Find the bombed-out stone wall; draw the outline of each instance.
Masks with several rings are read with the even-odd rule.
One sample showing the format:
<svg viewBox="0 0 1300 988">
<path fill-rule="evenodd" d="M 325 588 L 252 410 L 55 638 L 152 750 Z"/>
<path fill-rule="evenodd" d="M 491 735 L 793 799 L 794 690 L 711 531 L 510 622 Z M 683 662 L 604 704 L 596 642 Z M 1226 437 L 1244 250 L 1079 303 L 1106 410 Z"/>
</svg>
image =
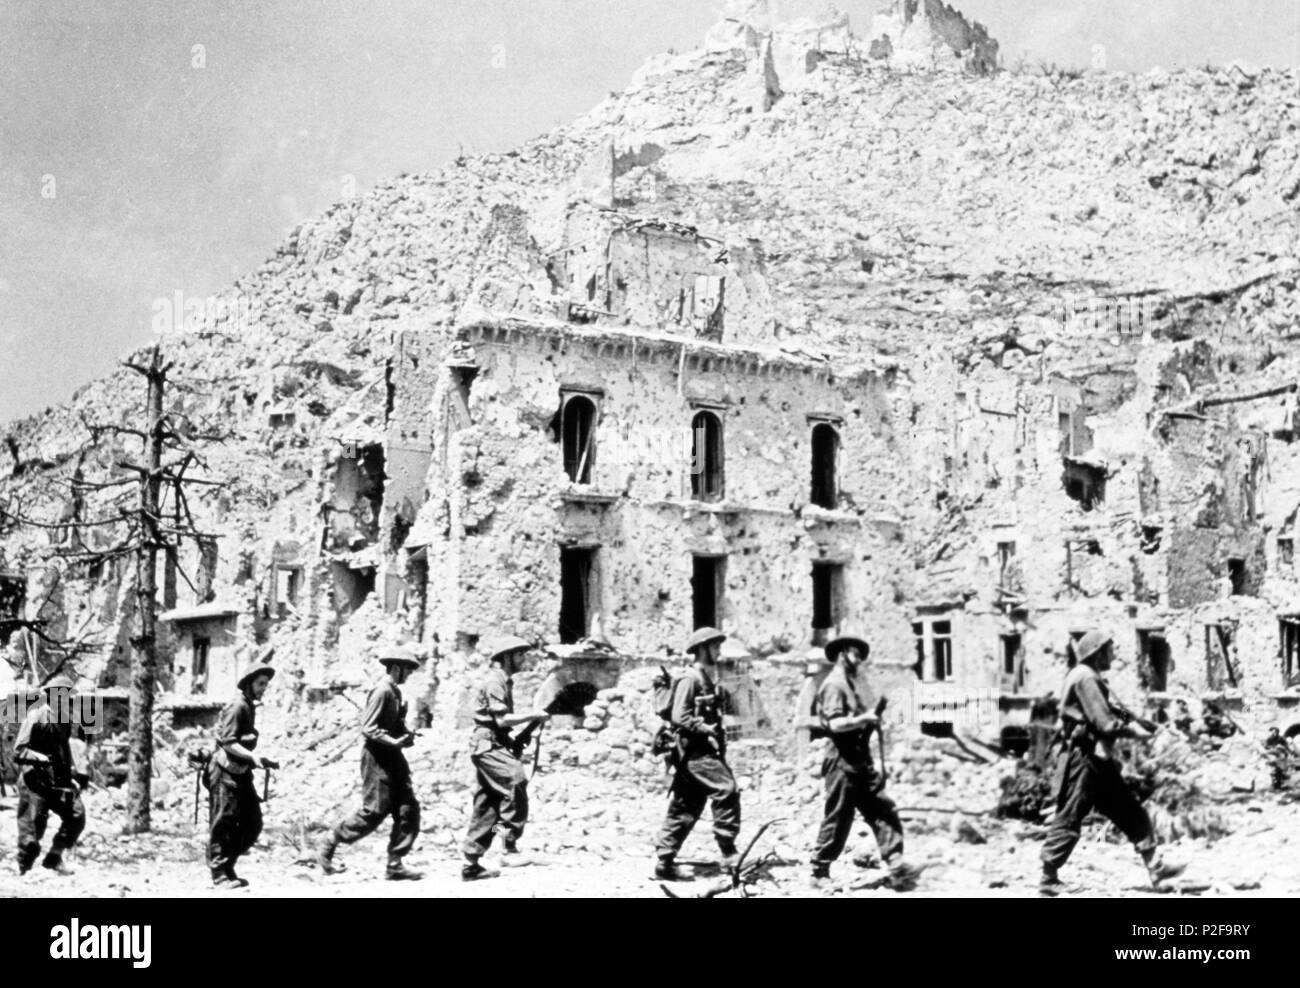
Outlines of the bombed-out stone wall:
<svg viewBox="0 0 1300 988">
<path fill-rule="evenodd" d="M 478 366 L 468 397 L 469 424 L 446 430 L 447 446 L 434 452 L 429 491 L 414 537 L 445 563 L 431 592 L 430 631 L 449 644 L 506 627 L 546 641 L 555 638 L 561 605 L 561 547 L 598 549 L 588 630 L 630 654 L 652 653 L 677 644 L 692 626 L 692 557 L 726 557 L 718 620 L 750 648 L 765 654 L 804 646 L 812 632 L 812 568 L 815 561 L 841 566 L 834 624 L 847 627 L 872 615 L 898 651 L 907 651 L 907 622 L 899 603 L 908 596 L 895 527 L 875 521 L 895 509 L 897 484 L 881 466 L 890 462 L 889 393 L 882 377 L 864 372 L 837 376 L 831 368 L 770 353 L 684 344 L 575 327 L 503 325 L 469 326 L 462 334 Z M 566 473 L 559 412 L 565 394 L 586 395 L 597 407 L 587 483 L 574 483 Z M 716 416 L 722 427 L 722 489 L 715 500 L 691 490 L 691 422 L 702 413 Z M 817 424 L 833 424 L 839 439 L 835 503 L 825 508 L 810 505 L 811 431 Z M 432 338 L 422 365 L 438 361 L 447 344 Z"/>
</svg>

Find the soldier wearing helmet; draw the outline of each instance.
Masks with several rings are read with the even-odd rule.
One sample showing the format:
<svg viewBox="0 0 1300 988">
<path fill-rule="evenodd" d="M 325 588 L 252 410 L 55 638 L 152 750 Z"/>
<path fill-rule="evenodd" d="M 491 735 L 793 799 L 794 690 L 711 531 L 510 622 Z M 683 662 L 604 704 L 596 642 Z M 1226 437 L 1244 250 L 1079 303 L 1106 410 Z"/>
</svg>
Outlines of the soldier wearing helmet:
<svg viewBox="0 0 1300 988">
<path fill-rule="evenodd" d="M 825 656 L 834 666 L 818 690 L 816 707 L 822 730 L 829 740 L 822 768 L 826 792 L 824 818 L 818 834 L 812 862 L 812 887 L 825 887 L 830 881 L 830 866 L 842 853 L 856 815 L 860 814 L 872 828 L 883 859 L 890 869 L 889 885 L 900 892 L 914 888 L 920 871 L 903 860 L 904 838 L 901 820 L 895 802 L 884 794 L 885 780 L 883 769 L 874 767 L 870 744 L 872 732 L 878 729 L 884 701 L 873 711 L 866 709 L 856 687 L 870 653 L 870 646 L 861 636 L 843 635 L 825 645 Z"/>
<path fill-rule="evenodd" d="M 207 858 L 213 885 L 218 888 L 239 888 L 249 884 L 234 871 L 235 862 L 253 846 L 262 831 L 263 817 L 253 775 L 255 768 L 277 768 L 277 763 L 253 753 L 260 737 L 255 725 L 255 711 L 276 671 L 270 662 L 275 650 L 268 648 L 244 669 L 237 681 L 238 693 L 221 712 L 216 729 L 217 750 L 207 765 L 206 778 L 209 795 L 209 837 Z"/>
<path fill-rule="evenodd" d="M 1067 674 L 1060 697 L 1062 750 L 1059 756 L 1054 781 L 1056 812 L 1040 854 L 1043 870 L 1039 890 L 1043 896 L 1055 896 L 1065 888 L 1057 875 L 1080 838 L 1084 819 L 1093 808 L 1112 820 L 1137 849 L 1154 884 L 1181 874 L 1185 866 L 1165 861 L 1159 856 L 1150 817 L 1124 781 L 1113 753 L 1113 742 L 1122 738 L 1150 738 L 1150 732 L 1136 723 L 1128 723 L 1130 716 L 1111 702 L 1109 688 L 1101 674 L 1109 670 L 1112 660 L 1112 638 L 1100 630 L 1090 630 L 1074 646 L 1077 663 Z"/>
<path fill-rule="evenodd" d="M 740 792 L 726 760 L 726 736 L 721 717 L 732 709 L 731 695 L 718 681 L 717 661 L 726 635 L 714 628 L 704 627 L 695 631 L 686 643 L 686 651 L 694 656 L 693 668 L 673 683 L 670 724 L 676 736 L 675 771 L 666 818 L 656 843 L 655 879 L 670 881 L 686 878 L 678 869 L 674 859 L 703 812 L 706 801 L 712 804 L 714 833 L 724 867 L 732 867 L 738 859 L 736 841 L 741 825 Z"/>
<path fill-rule="evenodd" d="M 475 696 L 474 727 L 471 743 L 471 758 L 477 775 L 469 827 L 462 849 L 464 856 L 461 879 L 470 881 L 493 877 L 496 872 L 483 866 L 480 860 L 489 848 L 495 831 L 501 830 L 504 863 L 511 864 L 518 860 L 518 842 L 523 834 L 529 811 L 527 778 L 521 756 L 527 737 L 551 716 L 541 711 L 514 713 L 513 676 L 534 646 L 518 636 L 507 636 L 490 646 L 489 666 L 478 686 Z M 526 725 L 519 735 L 512 737 L 510 727 Z"/>
<path fill-rule="evenodd" d="M 378 660 L 385 668 L 386 676 L 371 690 L 360 719 L 363 746 L 361 758 L 363 804 L 360 810 L 336 826 L 317 849 L 317 863 L 323 874 L 332 875 L 346 870 L 346 866 L 332 859 L 339 843 L 351 844 L 374 832 L 390 816 L 393 823 L 387 848 L 388 856 L 385 876 L 387 880 L 417 880 L 423 877 L 421 873 L 404 867 L 403 858 L 411 851 L 419 831 L 420 807 L 413 789 L 410 768 L 403 751 L 415 743 L 415 735 L 407 729 L 405 721 L 407 707 L 399 688 L 420 664 L 414 652 L 405 646 L 390 646 L 380 652 Z"/>
<path fill-rule="evenodd" d="M 49 814 L 53 812 L 62 822 L 42 863 L 43 867 L 61 874 L 70 873 L 63 859 L 64 852 L 74 846 L 85 825 L 85 812 L 78 789 L 74 782 L 70 741 L 75 709 L 75 685 L 68 676 L 56 676 L 41 687 L 42 701 L 28 712 L 15 739 L 15 760 L 21 769 L 18 776 L 17 832 L 18 836 L 18 870 L 21 875 L 30 870 L 39 853 Z"/>
</svg>

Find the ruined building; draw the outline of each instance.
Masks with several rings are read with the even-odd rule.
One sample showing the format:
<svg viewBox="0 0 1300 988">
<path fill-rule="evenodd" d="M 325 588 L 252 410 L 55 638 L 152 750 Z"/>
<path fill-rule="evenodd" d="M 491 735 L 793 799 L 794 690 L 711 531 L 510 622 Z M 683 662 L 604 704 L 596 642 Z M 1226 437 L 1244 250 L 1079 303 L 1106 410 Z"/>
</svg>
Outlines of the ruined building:
<svg viewBox="0 0 1300 988">
<path fill-rule="evenodd" d="M 427 661 L 412 683 L 421 717 L 455 745 L 467 678 L 492 635 L 514 632 L 547 644 L 580 726 L 591 697 L 672 659 L 693 626 L 715 623 L 728 632 L 728 674 L 746 697 L 740 732 L 782 743 L 819 667 L 809 654 L 837 631 L 861 630 L 872 640 L 876 687 L 937 728 L 959 719 L 951 697 L 991 697 L 999 713 L 983 735 L 1022 730 L 1033 700 L 1059 687 L 1071 638 L 1096 625 L 1115 634 L 1119 690 L 1155 704 L 1210 695 L 1261 721 L 1289 720 L 1300 697 L 1300 578 L 1296 571 L 1296 299 L 1300 125 L 1295 70 L 1091 76 L 1067 82 L 995 72 L 997 44 L 943 3 L 909 0 L 889 7 L 861 40 L 838 13 L 792 25 L 770 24 L 762 4 L 734 5 L 700 50 L 652 58 L 630 84 L 577 122 L 516 149 L 392 182 L 308 222 L 235 288 L 254 322 L 217 321 L 164 340 L 178 381 L 172 413 L 228 424 L 236 439 L 209 451 L 209 475 L 221 480 L 191 506 L 216 539 L 163 562 L 164 704 L 178 723 L 198 722 L 228 691 L 242 647 L 273 640 L 284 669 L 271 702 L 318 720 L 352 715 L 336 694 L 365 681 L 376 642 L 416 641 Z M 85 639 L 76 666 L 84 684 L 110 692 L 125 685 L 135 608 L 128 560 L 86 568 L 52 558 L 64 540 L 108 538 L 78 523 L 97 508 L 68 499 L 66 477 L 115 477 L 115 448 L 87 446 L 82 419 L 131 416 L 138 384 L 124 373 L 87 385 L 67 403 L 9 427 L 1 496 L 52 527 L 8 527 L 0 547 L 0 636 L 16 680 L 31 679 L 55 658 L 5 627 L 24 615 L 56 637 Z"/>
</svg>

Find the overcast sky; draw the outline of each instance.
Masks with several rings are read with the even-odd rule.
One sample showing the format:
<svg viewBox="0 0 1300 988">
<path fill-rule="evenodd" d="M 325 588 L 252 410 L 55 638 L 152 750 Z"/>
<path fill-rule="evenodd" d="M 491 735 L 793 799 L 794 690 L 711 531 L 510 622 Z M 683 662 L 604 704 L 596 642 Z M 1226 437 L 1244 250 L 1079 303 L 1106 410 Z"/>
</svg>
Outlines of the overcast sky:
<svg viewBox="0 0 1300 988">
<path fill-rule="evenodd" d="M 361 192 L 386 176 L 436 168 L 456 154 L 506 149 L 590 108 L 655 52 L 695 46 L 722 9 L 714 0 L 402 0 L 0 0 L 0 368 L 0 421 L 41 409 L 108 368 L 124 352 L 149 340 L 155 298 L 208 296 L 266 258 L 287 231 L 338 198 L 349 181 Z M 1300 64 L 1300 0 L 967 0 L 955 4 L 1001 40 L 1007 65 L 1020 58 L 1086 66 L 1100 44 L 1112 69 L 1132 71 L 1244 60 L 1260 65 Z M 875 0 L 845 1 L 855 32 L 866 34 Z M 776 5 L 783 16 L 797 16 L 821 5 L 787 0 Z"/>
</svg>

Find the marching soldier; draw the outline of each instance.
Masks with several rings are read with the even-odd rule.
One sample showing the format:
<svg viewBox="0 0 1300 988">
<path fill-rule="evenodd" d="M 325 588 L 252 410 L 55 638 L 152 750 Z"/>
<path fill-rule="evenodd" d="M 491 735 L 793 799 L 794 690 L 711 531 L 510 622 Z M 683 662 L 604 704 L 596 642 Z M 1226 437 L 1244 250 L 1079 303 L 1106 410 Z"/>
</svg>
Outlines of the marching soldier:
<svg viewBox="0 0 1300 988">
<path fill-rule="evenodd" d="M 879 712 L 866 711 L 855 687 L 856 680 L 871 651 L 868 642 L 856 636 L 841 636 L 826 644 L 825 655 L 834 665 L 819 689 L 816 702 L 821 727 L 831 740 L 823 764 L 826 797 L 824 819 L 818 834 L 812 865 L 812 886 L 823 887 L 829 882 L 831 865 L 841 854 L 851 830 L 855 814 L 860 813 L 874 832 L 882 859 L 890 868 L 889 886 L 898 891 L 914 888 L 920 871 L 903 860 L 903 829 L 895 803 L 883 794 L 885 778 L 873 765 L 870 742 L 873 730 L 879 729 Z"/>
<path fill-rule="evenodd" d="M 1057 876 L 1080 838 L 1083 820 L 1094 807 L 1114 822 L 1134 845 L 1146 865 L 1153 885 L 1181 874 L 1186 865 L 1169 863 L 1159 856 L 1150 817 L 1124 781 L 1111 746 L 1119 738 L 1150 738 L 1151 732 L 1139 724 L 1126 724 L 1129 715 L 1111 703 L 1108 686 L 1101 675 L 1112 666 L 1112 639 L 1096 629 L 1087 632 L 1075 645 L 1078 662 L 1067 674 L 1061 693 L 1061 735 L 1064 745 L 1057 762 L 1054 787 L 1057 810 L 1041 851 L 1042 871 L 1039 890 L 1043 896 L 1057 896 L 1065 887 Z"/>
<path fill-rule="evenodd" d="M 403 751 L 414 744 L 415 735 L 407 729 L 405 722 L 407 707 L 399 688 L 420 664 L 413 652 L 404 646 L 392 646 L 381 652 L 378 661 L 385 666 L 387 676 L 371 690 L 361 717 L 363 806 L 359 811 L 336 826 L 318 848 L 317 863 L 323 874 L 330 875 L 346 871 L 346 865 L 332 861 L 338 843 L 351 844 L 372 833 L 389 816 L 393 821 L 388 846 L 388 858 L 385 876 L 387 880 L 419 880 L 423 874 L 405 867 L 403 859 L 412 848 L 419 832 L 420 807 L 413 789 L 410 769 Z"/>
<path fill-rule="evenodd" d="M 85 813 L 78 787 L 74 784 L 73 763 L 70 743 L 75 695 L 75 685 L 67 676 L 57 676 L 41 688 L 44 699 L 26 714 L 15 741 L 15 760 L 20 768 L 17 781 L 18 797 L 17 811 L 18 867 L 20 876 L 30 870 L 38 855 L 50 811 L 60 818 L 61 824 L 42 863 L 42 867 L 64 875 L 71 873 L 63 860 L 64 852 L 74 846 L 85 825 Z"/>
<path fill-rule="evenodd" d="M 255 726 L 255 708 L 261 701 L 276 670 L 268 663 L 275 650 L 268 649 L 245 669 L 237 681 L 238 694 L 221 712 L 216 731 L 217 749 L 207 766 L 210 830 L 207 858 L 213 885 L 217 888 L 241 888 L 249 883 L 235 873 L 234 866 L 237 860 L 254 846 L 262 830 L 263 816 L 254 778 L 254 770 L 279 768 L 276 762 L 252 753 L 260 738 Z"/>
<path fill-rule="evenodd" d="M 483 866 L 479 861 L 489 848 L 496 830 L 502 833 L 504 863 L 512 864 L 511 857 L 518 854 L 518 842 L 524 831 L 529 809 L 526 773 L 520 756 L 530 737 L 551 715 L 540 711 L 514 714 L 513 676 L 533 646 L 522 638 L 509 635 L 495 646 L 490 656 L 489 667 L 477 689 L 474 714 L 474 729 L 471 742 L 471 758 L 477 775 L 469 828 L 462 848 L 465 860 L 462 870 L 462 880 L 470 881 L 493 877 L 498 873 Z M 511 737 L 510 727 L 526 725 L 517 736 Z"/>
<path fill-rule="evenodd" d="M 718 682 L 717 660 L 726 634 L 708 626 L 694 631 L 685 648 L 694 655 L 695 665 L 673 685 L 670 725 L 676 736 L 674 759 L 676 768 L 666 817 L 656 844 L 655 879 L 671 882 L 684 879 L 674 860 L 702 813 L 706 802 L 711 800 L 714 832 L 724 868 L 733 867 L 739 858 L 735 842 L 742 822 L 739 790 L 726 760 L 726 736 L 721 717 L 733 707 L 730 695 Z"/>
</svg>

